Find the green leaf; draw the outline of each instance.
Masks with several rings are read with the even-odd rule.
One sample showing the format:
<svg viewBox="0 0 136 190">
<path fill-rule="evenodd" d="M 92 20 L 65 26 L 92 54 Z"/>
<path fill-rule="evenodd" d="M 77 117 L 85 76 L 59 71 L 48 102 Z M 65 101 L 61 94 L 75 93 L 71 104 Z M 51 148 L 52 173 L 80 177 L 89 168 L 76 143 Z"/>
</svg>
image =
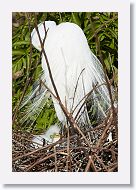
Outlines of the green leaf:
<svg viewBox="0 0 136 190">
<path fill-rule="evenodd" d="M 30 41 L 17 41 L 19 42 L 15 42 L 13 45 L 13 48 L 15 46 L 28 45 L 30 44 Z"/>
<path fill-rule="evenodd" d="M 109 30 L 112 36 L 115 37 L 116 40 L 118 37 L 117 33 L 113 30 L 109 28 L 106 30 Z"/>
<path fill-rule="evenodd" d="M 72 13 L 72 18 L 73 22 L 80 26 L 81 26 L 81 23 L 78 13 Z"/>
<path fill-rule="evenodd" d="M 24 50 L 13 50 L 12 53 L 13 56 L 18 55 L 23 55 L 27 52 Z"/>
</svg>

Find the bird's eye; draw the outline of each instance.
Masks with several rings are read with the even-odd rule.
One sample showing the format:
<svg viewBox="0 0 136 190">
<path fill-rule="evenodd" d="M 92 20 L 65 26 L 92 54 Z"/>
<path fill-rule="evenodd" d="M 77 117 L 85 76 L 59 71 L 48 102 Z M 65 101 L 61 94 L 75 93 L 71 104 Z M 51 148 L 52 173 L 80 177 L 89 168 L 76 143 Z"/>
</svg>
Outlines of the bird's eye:
<svg viewBox="0 0 136 190">
<path fill-rule="evenodd" d="M 54 134 L 49 136 L 51 137 L 49 138 L 53 139 L 54 138 Z"/>
</svg>

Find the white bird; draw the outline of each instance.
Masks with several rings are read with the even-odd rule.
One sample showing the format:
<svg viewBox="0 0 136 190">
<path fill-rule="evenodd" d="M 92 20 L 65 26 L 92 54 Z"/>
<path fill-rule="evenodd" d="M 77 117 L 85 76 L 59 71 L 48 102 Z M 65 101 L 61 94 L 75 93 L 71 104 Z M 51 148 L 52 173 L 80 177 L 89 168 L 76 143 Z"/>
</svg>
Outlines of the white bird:
<svg viewBox="0 0 136 190">
<path fill-rule="evenodd" d="M 45 21 L 43 25 L 41 22 L 38 26 L 39 33 L 42 41 L 44 40 L 45 36 L 45 27 L 47 32 L 47 33 L 44 45 L 45 52 L 47 56 L 55 84 L 62 103 L 73 116 L 75 117 L 79 111 L 78 118 L 77 116 L 78 123 L 86 124 L 89 120 L 86 104 L 85 103 L 80 112 L 79 110 L 85 99 L 84 98 L 93 88 L 96 85 L 102 85 L 92 92 L 90 101 L 92 106 L 96 109 L 98 118 L 102 118 L 106 116 L 106 113 L 110 106 L 110 102 L 109 93 L 107 87 L 104 83 L 105 83 L 105 77 L 102 66 L 100 62 L 90 49 L 86 38 L 81 28 L 77 25 L 73 23 L 66 22 L 58 25 L 53 21 Z M 44 89 L 39 95 L 39 98 L 29 107 L 26 118 L 30 117 L 39 112 L 45 103 L 45 98 L 47 98 L 47 90 Z M 55 92 L 52 84 L 44 55 L 42 53 L 42 68 L 43 70 L 42 81 L 45 82 L 49 89 L 55 94 Z M 64 125 L 66 121 L 66 117 L 61 108 L 58 101 L 51 95 L 57 116 L 60 122 Z M 31 34 L 32 39 L 32 43 L 35 48 L 40 51 L 42 50 L 39 38 L 36 29 L 34 28 Z M 29 99 L 30 100 L 33 96 L 39 87 L 35 87 L 37 88 L 26 98 L 25 102 L 23 102 L 23 106 L 27 104 Z"/>
<path fill-rule="evenodd" d="M 40 135 L 34 135 L 33 139 L 32 140 L 32 141 L 35 146 L 36 149 L 36 147 L 38 148 L 43 146 L 44 145 L 44 141 L 49 144 L 50 144 L 54 143 L 60 139 L 60 134 L 59 136 L 60 128 L 56 125 L 52 125 L 46 132 Z"/>
</svg>

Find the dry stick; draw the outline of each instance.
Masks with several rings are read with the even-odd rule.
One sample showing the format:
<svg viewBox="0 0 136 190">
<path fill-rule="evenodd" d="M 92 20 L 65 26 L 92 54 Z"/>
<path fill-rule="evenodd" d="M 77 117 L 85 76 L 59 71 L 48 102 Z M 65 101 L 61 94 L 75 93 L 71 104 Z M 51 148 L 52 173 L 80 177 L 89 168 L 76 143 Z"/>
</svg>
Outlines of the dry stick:
<svg viewBox="0 0 136 190">
<path fill-rule="evenodd" d="M 92 90 L 82 98 L 75 107 L 71 113 L 73 114 L 74 112 L 82 101 L 84 100 L 85 101 L 91 94 L 92 92 Z M 84 104 L 84 103 L 83 101 L 83 106 Z M 96 85 L 97 87 L 97 84 Z M 82 105 L 81 104 L 81 106 L 82 106 Z"/>
<path fill-rule="evenodd" d="M 12 139 L 12 141 L 16 143 L 16 144 L 21 146 L 22 147 L 27 148 L 27 146 L 23 144 L 22 143 L 17 141 L 17 140 Z M 12 147 L 13 147 L 13 146 L 12 145 Z"/>
<path fill-rule="evenodd" d="M 114 162 L 116 161 L 116 155 L 118 155 L 117 151 L 116 153 L 112 148 L 108 150 L 111 151 L 113 163 Z"/>
<path fill-rule="evenodd" d="M 109 169 L 108 168 L 108 172 L 113 172 L 117 167 L 118 169 L 118 164 L 115 165 L 115 166 Z"/>
<path fill-rule="evenodd" d="M 46 61 L 47 66 L 49 74 L 51 81 L 52 84 L 55 92 L 56 96 L 61 108 L 63 111 L 66 117 L 71 125 L 72 126 L 77 129 L 77 130 L 83 137 L 86 142 L 91 149 L 91 147 L 90 142 L 89 142 L 83 133 L 79 128 L 77 124 L 71 114 L 71 113 L 68 112 L 68 111 L 62 103 L 60 98 L 55 84 L 54 81 L 50 67 L 48 59 L 44 49 L 44 45 L 41 39 L 39 31 L 37 26 L 37 22 L 36 22 L 35 26 L 36 24 L 35 28 L 37 32 L 40 43 L 42 48 L 42 52 Z M 36 16 L 35 14 L 35 20 L 37 21 Z"/>
<path fill-rule="evenodd" d="M 82 136 L 90 148 L 92 148 L 89 141 L 87 139 L 83 133 L 78 126 L 70 113 L 69 114 L 67 110 L 66 109 L 66 113 L 70 115 L 67 116 L 68 120 L 70 120 L 73 127 L 75 127 Z M 43 84 L 52 95 L 59 101 L 57 98 L 47 86 L 43 83 Z M 65 108 L 62 103 L 63 110 L 64 109 L 65 111 Z"/>
<path fill-rule="evenodd" d="M 92 166 L 93 171 L 96 172 L 97 172 L 97 170 L 93 161 L 92 156 L 89 156 L 89 159 L 85 169 L 85 172 L 89 172 L 89 171 Z"/>
<path fill-rule="evenodd" d="M 40 164 L 40 163 L 45 161 L 50 158 L 53 157 L 61 152 L 62 154 L 63 151 L 67 151 L 67 148 L 62 148 L 64 149 L 58 150 L 58 151 L 47 156 L 41 159 L 40 159 L 37 161 L 32 165 L 26 169 L 26 172 L 30 171 L 32 168 L 38 164 Z M 81 149 L 81 147 L 78 148 Z M 74 147 L 73 150 L 75 149 Z M 77 150 L 77 147 L 76 148 Z"/>
<path fill-rule="evenodd" d="M 86 133 L 91 131 L 95 131 L 101 129 L 105 127 L 105 120 L 104 122 L 100 124 L 94 128 L 91 128 L 85 131 Z"/>
<path fill-rule="evenodd" d="M 112 164 L 108 167 L 107 166 L 108 172 L 111 172 L 118 167 L 118 163 L 117 162 Z"/>
<path fill-rule="evenodd" d="M 87 94 L 82 98 L 76 106 L 71 114 L 73 114 L 73 113 L 80 103 L 85 99 L 85 100 L 79 109 L 79 110 L 74 119 L 76 120 L 77 117 L 80 112 L 80 111 L 84 105 L 87 101 L 87 99 L 91 94 L 93 91 L 94 90 L 97 88 L 98 88 L 106 83 L 102 83 L 104 84 L 99 84 L 101 85 L 96 86 Z M 53 97 L 59 101 L 57 97 L 55 95 L 43 81 L 42 80 L 40 81 L 43 85 L 53 96 Z M 96 130 L 97 128 L 93 129 L 91 130 Z"/>
<path fill-rule="evenodd" d="M 81 162 L 79 165 L 79 166 L 76 172 L 80 172 L 79 171 L 83 163 Z"/>
<path fill-rule="evenodd" d="M 50 155 L 40 159 L 34 163 L 34 164 L 27 168 L 26 168 L 25 172 L 27 172 L 31 170 L 32 168 L 38 164 L 39 164 L 44 161 L 45 161 L 50 158 L 55 156 L 57 153 L 54 153 Z"/>
<path fill-rule="evenodd" d="M 40 81 L 43 85 L 50 93 L 53 97 L 59 101 L 57 97 L 50 89 L 41 79 Z"/>
<path fill-rule="evenodd" d="M 97 169 L 95 165 L 93 160 L 93 156 L 90 158 L 92 162 L 91 166 L 94 172 L 97 172 Z M 89 157 L 90 157 L 90 156 L 89 155 Z"/>
<path fill-rule="evenodd" d="M 109 151 L 115 155 L 118 155 L 118 153 L 112 149 L 110 147 L 109 150 L 106 146 L 106 148 L 101 148 L 101 152 L 103 150 Z M 110 146 L 111 146 L 111 145 L 110 144 Z"/>
<path fill-rule="evenodd" d="M 85 103 L 87 102 L 87 99 L 93 93 L 94 90 L 94 88 L 80 100 L 79 103 L 76 105 L 76 107 L 74 108 L 73 113 L 74 113 L 75 110 L 78 106 L 84 100 L 84 101 L 80 107 L 75 117 L 75 119 L 77 119 L 77 117 L 79 114 Z M 94 86 L 97 87 L 97 84 Z M 85 100 L 84 99 L 85 99 Z"/>
<path fill-rule="evenodd" d="M 107 131 L 111 125 L 113 120 L 113 116 L 110 117 L 112 118 L 110 118 L 108 123 L 101 136 L 97 143 L 96 147 L 100 147 L 101 143 L 103 140 L 107 132 Z"/>
<path fill-rule="evenodd" d="M 107 172 L 108 172 L 107 168 L 101 159 L 95 154 L 94 155 L 103 167 L 106 171 Z"/>
<path fill-rule="evenodd" d="M 76 83 L 76 86 L 74 91 L 74 95 L 73 99 L 72 108 L 73 110 L 74 103 L 76 92 L 78 85 L 79 80 L 81 75 L 85 69 L 86 68 L 82 69 L 81 73 L 80 73 Z"/>
<path fill-rule="evenodd" d="M 75 121 L 77 118 L 83 106 L 84 106 L 84 104 L 87 102 L 87 99 L 93 92 L 97 88 L 105 84 L 104 83 L 103 84 L 98 85 L 97 84 L 93 87 L 93 89 L 81 99 L 77 106 L 75 107 L 73 113 L 79 104 L 84 100 L 84 102 L 82 104 L 79 109 L 75 117 Z M 85 99 L 85 100 L 84 99 Z"/>
<path fill-rule="evenodd" d="M 55 156 L 54 154 L 55 162 L 55 172 L 59 171 L 58 170 L 57 165 L 57 157 L 56 150 L 56 146 L 54 146 L 54 150 Z"/>
<path fill-rule="evenodd" d="M 66 167 L 68 172 L 69 170 L 69 162 L 71 164 L 70 151 L 70 140 L 69 136 L 70 138 L 69 133 L 69 127 L 67 125 L 67 160 Z M 71 168 L 70 166 L 70 170 L 71 172 Z"/>
<path fill-rule="evenodd" d="M 55 84 L 54 81 L 50 67 L 48 59 L 46 54 L 44 50 L 44 44 L 41 39 L 39 31 L 37 25 L 37 18 L 35 14 L 35 22 L 36 20 L 35 27 L 36 31 L 39 39 L 42 50 L 42 52 L 44 56 L 47 66 L 49 74 L 51 81 L 52 84 L 55 92 L 58 99 L 60 100 L 60 98 Z"/>
<path fill-rule="evenodd" d="M 62 148 L 64 149 L 59 150 L 56 152 L 45 157 L 45 155 L 32 165 L 31 166 L 31 170 L 35 165 L 39 164 L 44 161 L 47 160 L 47 159 L 55 156 L 56 153 L 56 155 L 59 154 L 66 155 L 68 154 L 63 151 L 67 151 L 67 148 Z M 32 152 L 22 156 L 18 156 L 18 158 L 17 160 L 16 158 L 12 160 L 15 161 L 24 157 L 25 156 L 26 157 L 27 156 L 31 157 L 30 156 L 36 152 L 36 150 L 34 153 L 34 150 L 32 154 Z M 79 146 L 81 147 L 70 148 L 70 150 L 83 149 L 87 149 L 87 147 Z M 28 171 L 30 168 L 28 169 L 27 167 Z"/>
<path fill-rule="evenodd" d="M 103 122 L 96 127 L 95 128 L 91 128 L 85 131 L 85 132 L 94 131 L 104 128 L 105 128 L 105 127 L 110 116 L 110 111 L 107 116 Z"/>
<path fill-rule="evenodd" d="M 15 161 L 24 157 L 29 156 L 32 154 L 33 154 L 42 150 L 44 150 L 49 149 L 58 144 L 61 143 L 65 142 L 67 139 L 65 139 L 67 138 L 63 139 L 51 144 L 44 147 L 42 147 L 30 152 L 23 155 L 21 155 L 13 159 L 13 161 Z M 74 135 L 70 137 L 70 139 L 74 138 L 78 135 Z"/>
<path fill-rule="evenodd" d="M 48 59 L 44 49 L 44 44 L 41 39 L 39 31 L 37 25 L 37 19 L 35 14 L 35 22 L 36 20 L 35 28 L 40 42 L 42 50 L 42 52 L 46 61 L 47 66 L 49 74 L 51 81 L 52 84 L 55 92 L 56 96 L 52 93 L 51 93 L 58 101 L 61 107 L 68 119 L 70 122 L 70 120 L 68 116 L 67 111 L 61 102 L 61 99 L 60 98 L 55 84 L 54 81 L 50 67 Z M 48 90 L 50 90 L 50 93 L 51 91 L 48 87 Z"/>
<path fill-rule="evenodd" d="M 95 85 L 92 90 L 83 97 L 75 107 L 72 112 L 72 115 L 80 103 L 84 100 L 84 101 L 81 106 L 80 109 L 81 110 L 84 105 L 87 101 L 87 99 L 93 92 L 93 91 L 103 85 L 106 85 L 106 83 L 103 83 L 99 85 L 97 84 Z M 76 119 L 80 111 L 78 111 L 77 115 L 75 117 Z"/>
</svg>

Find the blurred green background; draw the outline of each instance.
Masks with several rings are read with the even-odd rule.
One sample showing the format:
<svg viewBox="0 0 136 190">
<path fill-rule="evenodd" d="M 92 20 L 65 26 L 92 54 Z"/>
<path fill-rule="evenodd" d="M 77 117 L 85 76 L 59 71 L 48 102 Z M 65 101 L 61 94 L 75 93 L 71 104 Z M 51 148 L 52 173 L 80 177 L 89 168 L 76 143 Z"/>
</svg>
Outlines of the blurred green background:
<svg viewBox="0 0 136 190">
<path fill-rule="evenodd" d="M 39 23 L 46 20 L 53 20 L 58 24 L 64 22 L 72 22 L 77 24 L 81 27 L 85 34 L 89 44 L 90 48 L 97 57 L 100 58 L 99 48 L 101 51 L 102 56 L 105 64 L 108 77 L 111 79 L 114 77 L 113 84 L 116 87 L 118 83 L 118 15 L 115 11 L 114 13 L 108 12 L 91 12 L 93 13 L 87 12 L 66 12 L 59 12 L 53 13 L 48 12 L 44 13 L 35 13 L 37 17 L 37 22 Z M 23 114 L 25 114 L 25 110 L 20 111 L 19 106 L 21 103 L 21 97 L 27 94 L 32 91 L 33 84 L 39 76 L 42 70 L 40 61 L 38 62 L 40 54 L 35 48 L 31 47 L 30 42 L 30 33 L 34 27 L 35 19 L 34 13 L 25 13 L 20 12 L 16 13 L 13 13 L 12 18 L 12 58 L 13 94 L 13 101 L 12 99 L 13 107 L 13 129 L 20 129 L 20 125 L 19 121 Z M 34 126 L 29 127 L 29 125 L 21 128 L 22 130 L 33 131 L 33 133 L 37 134 L 42 132 L 52 124 L 56 123 L 58 121 L 51 101 L 48 101 L 41 113 L 33 125 Z M 28 86 L 26 84 L 30 77 L 33 77 Z"/>
</svg>

